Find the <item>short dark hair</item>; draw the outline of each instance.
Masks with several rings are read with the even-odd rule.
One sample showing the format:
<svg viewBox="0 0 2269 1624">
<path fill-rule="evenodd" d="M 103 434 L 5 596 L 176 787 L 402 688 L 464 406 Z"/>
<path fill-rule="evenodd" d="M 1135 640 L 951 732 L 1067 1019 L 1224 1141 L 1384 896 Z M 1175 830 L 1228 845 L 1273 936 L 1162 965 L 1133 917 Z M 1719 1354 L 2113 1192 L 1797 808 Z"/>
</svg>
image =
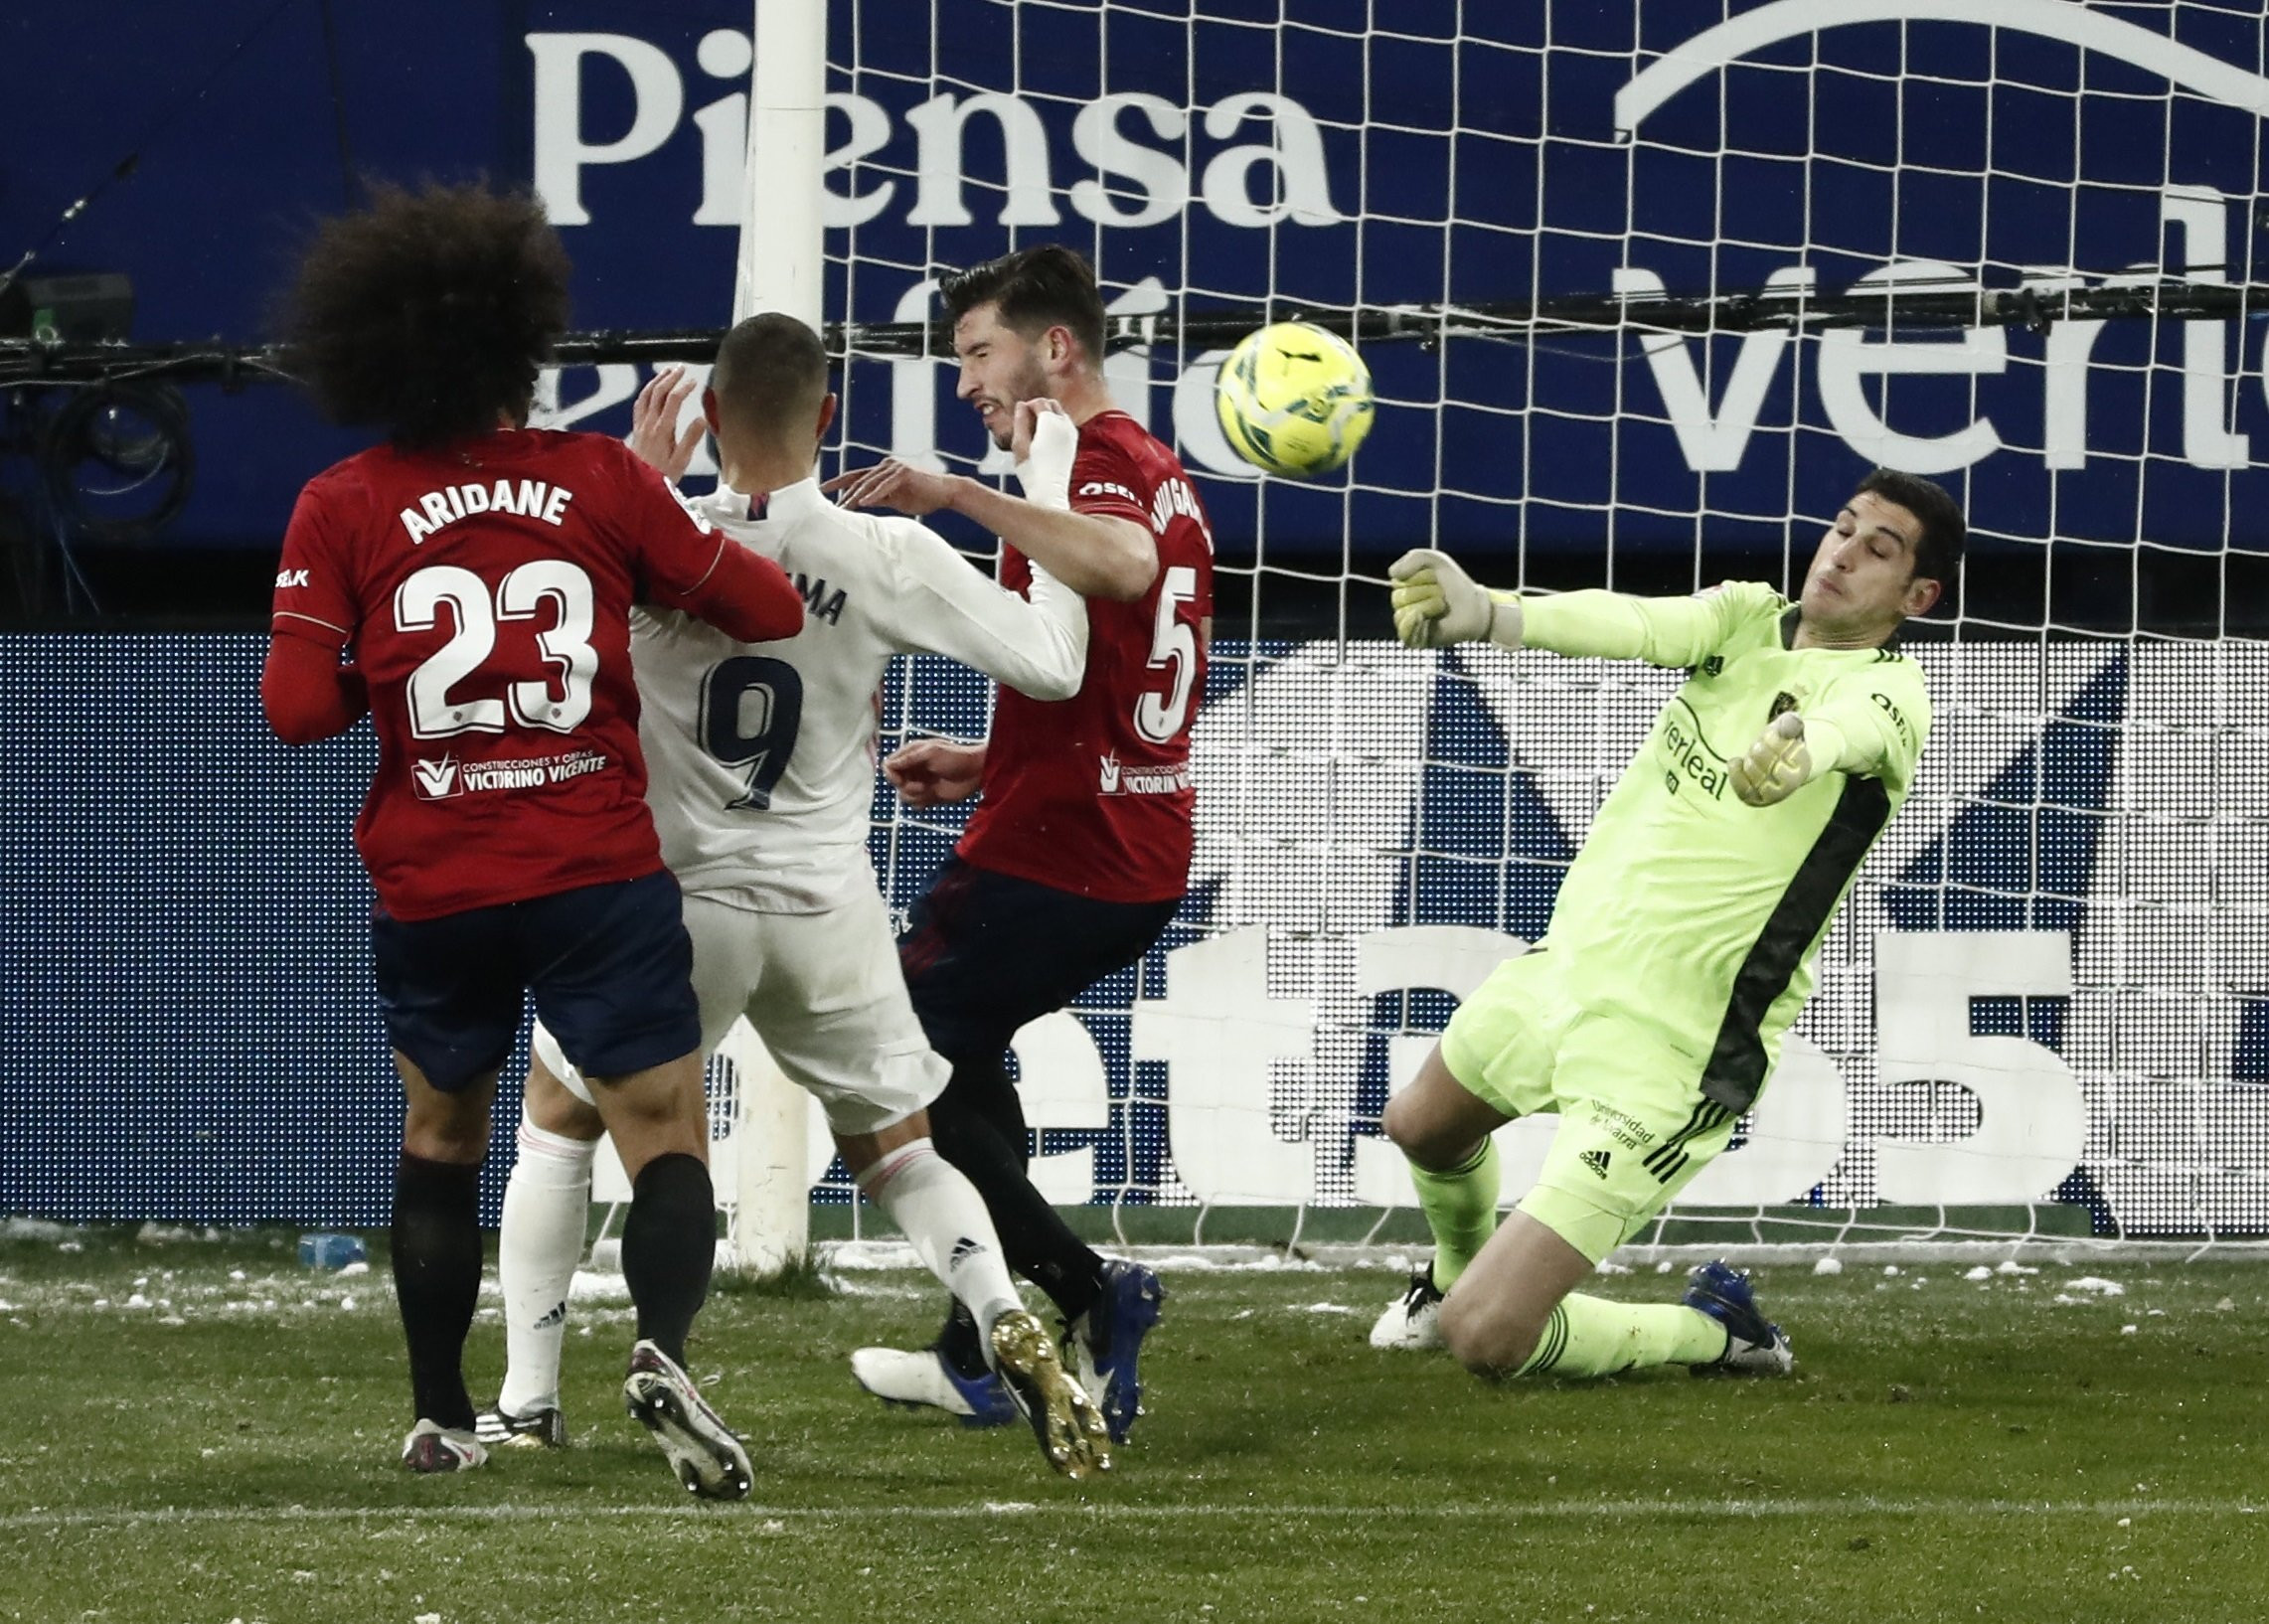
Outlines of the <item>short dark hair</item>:
<svg viewBox="0 0 2269 1624">
<path fill-rule="evenodd" d="M 1028 338 L 1058 324 L 1069 329 L 1093 365 L 1099 367 L 1104 359 L 1106 315 L 1093 268 L 1079 252 L 1063 244 L 1045 244 L 1013 252 L 941 278 L 940 297 L 954 322 L 982 304 L 996 304 L 1003 323 Z"/>
<path fill-rule="evenodd" d="M 1914 575 L 1939 581 L 1950 590 L 1966 545 L 1966 521 L 1960 505 L 1942 486 L 1924 477 L 1886 468 L 1877 468 L 1859 484 L 1854 496 L 1871 493 L 1912 513 L 1921 525 L 1914 552 Z"/>
<path fill-rule="evenodd" d="M 830 363 L 819 335 L 803 322 L 783 313 L 767 312 L 746 318 L 729 330 L 721 344 L 711 380 L 721 418 L 764 433 L 780 426 L 792 411 L 816 403 L 825 395 Z"/>
<path fill-rule="evenodd" d="M 401 446 L 429 446 L 494 429 L 502 418 L 525 420 L 541 367 L 567 326 L 570 262 L 540 202 L 528 194 L 430 184 L 415 192 L 389 186 L 375 188 L 369 207 L 325 221 L 299 266 L 284 315 L 287 363 L 330 418 L 343 424 L 379 424 Z"/>
</svg>

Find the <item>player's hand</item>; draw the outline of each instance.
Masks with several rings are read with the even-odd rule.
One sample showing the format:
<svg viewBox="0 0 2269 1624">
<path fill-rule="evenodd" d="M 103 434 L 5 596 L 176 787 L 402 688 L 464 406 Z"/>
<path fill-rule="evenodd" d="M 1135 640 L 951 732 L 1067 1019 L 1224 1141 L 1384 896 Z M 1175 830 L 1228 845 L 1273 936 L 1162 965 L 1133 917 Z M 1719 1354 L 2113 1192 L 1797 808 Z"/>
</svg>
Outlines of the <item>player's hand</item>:
<svg viewBox="0 0 2269 1624">
<path fill-rule="evenodd" d="M 676 427 L 688 398 L 694 394 L 698 384 L 683 366 L 675 366 L 659 371 L 638 394 L 633 406 L 632 428 L 626 440 L 628 448 L 674 483 L 683 478 L 708 427 L 699 412 L 681 437 Z"/>
<path fill-rule="evenodd" d="M 924 807 L 963 801 L 976 794 L 981 786 L 985 744 L 968 745 L 940 738 L 922 738 L 908 742 L 884 760 L 882 769 L 902 803 L 910 807 Z"/>
<path fill-rule="evenodd" d="M 1800 714 L 1792 710 L 1777 716 L 1747 751 L 1730 765 L 1729 776 L 1737 797 L 1749 806 L 1764 807 L 1779 803 L 1812 779 L 1813 765 Z"/>
<path fill-rule="evenodd" d="M 919 469 L 896 458 L 888 458 L 873 467 L 840 475 L 822 484 L 821 491 L 835 495 L 838 505 L 847 510 L 888 508 L 919 518 L 951 505 L 957 478 Z"/>
<path fill-rule="evenodd" d="M 1494 640 L 1511 649 L 1520 647 L 1521 615 L 1518 600 L 1496 598 L 1477 583 L 1447 555 L 1431 548 L 1407 552 L 1389 568 L 1395 634 L 1405 646 L 1416 649 L 1436 648 L 1467 641 Z"/>
<path fill-rule="evenodd" d="M 1068 510 L 1070 475 L 1078 444 L 1078 428 L 1058 402 L 1048 398 L 1037 398 L 1020 403 L 1015 409 L 1011 448 L 1016 460 L 1015 471 L 1025 498 L 1037 506 Z"/>
<path fill-rule="evenodd" d="M 1068 417 L 1059 402 L 1050 397 L 1035 397 L 1018 403 L 1012 413 L 1012 434 L 1008 449 L 1016 462 L 1023 463 L 1030 456 L 1033 439 L 1039 419 L 1050 414 Z"/>
</svg>

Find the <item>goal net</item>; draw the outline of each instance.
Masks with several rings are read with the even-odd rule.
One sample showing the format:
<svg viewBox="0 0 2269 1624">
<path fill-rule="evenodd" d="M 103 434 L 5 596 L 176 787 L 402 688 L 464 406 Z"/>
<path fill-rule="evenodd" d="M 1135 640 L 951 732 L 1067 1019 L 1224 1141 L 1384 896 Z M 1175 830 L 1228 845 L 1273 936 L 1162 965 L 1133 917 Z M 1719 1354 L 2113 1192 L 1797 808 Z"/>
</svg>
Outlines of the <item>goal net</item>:
<svg viewBox="0 0 2269 1624">
<path fill-rule="evenodd" d="M 1794 587 L 1843 497 L 1876 463 L 1931 475 L 1963 499 L 1974 528 L 1959 593 L 1911 635 L 1937 710 L 1919 780 L 1827 937 L 1815 994 L 1757 1110 L 1649 1241 L 1657 1244 L 2217 1240 L 2269 1234 L 2269 578 L 2260 527 L 2269 439 L 2256 312 L 2269 65 L 2259 7 L 2236 0 L 2085 8 L 2059 0 L 1525 6 L 933 0 L 922 28 L 901 7 L 838 0 L 828 21 L 823 149 L 803 175 L 756 160 L 763 187 L 809 186 L 825 231 L 824 310 L 844 328 L 844 462 L 891 454 L 999 474 L 930 319 L 938 272 L 1038 242 L 1070 242 L 1097 263 L 1116 323 L 1113 392 L 1198 473 L 1218 542 L 1218 617 L 1197 750 L 1200 847 L 1190 899 L 1162 949 L 1017 1043 L 1041 1187 L 1124 1240 L 1410 1241 L 1420 1235 L 1402 1163 L 1376 1123 L 1463 992 L 1544 930 L 1562 871 L 1680 675 L 1493 650 L 1414 655 L 1386 641 L 1383 566 L 1409 545 L 1440 545 L 1493 584 L 1683 593 L 1730 577 Z M 1379 390 L 1378 426 L 1349 471 L 1309 484 L 1258 478 L 1231 456 L 1211 415 L 1215 366 L 1238 332 L 1293 314 L 1356 334 Z M 984 731 L 986 685 L 939 662 L 912 660 L 884 695 L 884 739 Z M 874 852 L 892 903 L 906 905 L 950 848 L 958 820 L 877 799 Z M 1535 1166 L 1550 1121 L 1505 1129 L 1508 1200 Z M 815 1153 L 815 1200 L 858 1205 Z"/>
</svg>

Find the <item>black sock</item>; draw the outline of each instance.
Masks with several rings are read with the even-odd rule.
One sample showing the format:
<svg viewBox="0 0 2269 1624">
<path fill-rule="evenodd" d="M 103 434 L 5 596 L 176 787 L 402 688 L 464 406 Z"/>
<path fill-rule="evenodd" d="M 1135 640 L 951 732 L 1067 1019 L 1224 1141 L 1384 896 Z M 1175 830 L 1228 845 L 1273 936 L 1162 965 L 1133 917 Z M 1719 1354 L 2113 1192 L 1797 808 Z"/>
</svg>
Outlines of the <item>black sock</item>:
<svg viewBox="0 0 2269 1624">
<path fill-rule="evenodd" d="M 638 1339 L 650 1341 L 683 1368 L 687 1336 L 706 1298 L 715 1259 L 716 1233 L 714 1190 L 707 1165 L 691 1154 L 673 1153 L 654 1158 L 639 1172 L 622 1237 L 622 1270 L 636 1310 Z"/>
<path fill-rule="evenodd" d="M 935 1345 L 942 1359 L 958 1374 L 969 1379 L 980 1377 L 989 1369 L 974 1316 L 964 1304 L 955 1299 L 948 1318 L 940 1332 Z"/>
<path fill-rule="evenodd" d="M 968 1177 L 981 1194 L 1000 1236 L 1004 1256 L 1012 1268 L 1044 1289 L 1066 1319 L 1077 1319 L 1099 1295 L 1102 1258 L 1074 1234 L 1055 1208 L 1032 1184 L 1026 1172 L 1022 1127 L 1012 1143 L 995 1121 L 996 1092 L 1014 1102 L 1013 1087 L 997 1062 L 990 1067 L 957 1065 L 953 1077 L 930 1109 L 933 1142 L 939 1154 Z"/>
<path fill-rule="evenodd" d="M 416 1416 L 450 1429 L 471 1430 L 475 1413 L 462 1377 L 462 1351 L 478 1299 L 483 1245 L 478 1224 L 478 1166 L 435 1162 L 404 1152 L 398 1170 L 392 1227 L 392 1264 L 398 1301 L 407 1343 Z"/>
</svg>

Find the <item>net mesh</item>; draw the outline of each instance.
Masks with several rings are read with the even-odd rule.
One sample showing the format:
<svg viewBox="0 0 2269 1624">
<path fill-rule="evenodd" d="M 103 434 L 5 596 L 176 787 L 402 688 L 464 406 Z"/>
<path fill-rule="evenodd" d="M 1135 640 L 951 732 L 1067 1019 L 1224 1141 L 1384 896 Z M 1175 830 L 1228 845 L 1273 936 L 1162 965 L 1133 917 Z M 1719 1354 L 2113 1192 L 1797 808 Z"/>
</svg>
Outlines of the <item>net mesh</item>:
<svg viewBox="0 0 2269 1624">
<path fill-rule="evenodd" d="M 2269 712 L 2252 445 L 2263 424 L 2258 342 L 2241 322 L 2080 314 L 2059 299 L 2254 282 L 2269 54 L 2257 5 L 2007 7 L 1993 28 L 1925 0 L 1849 7 L 1364 5 L 933 2 L 925 31 L 892 5 L 838 5 L 830 47 L 829 308 L 857 325 L 925 319 L 938 271 L 1043 241 L 1072 242 L 1095 260 L 1114 314 L 1174 318 L 1163 339 L 1113 354 L 1113 392 L 1197 472 L 1219 538 L 1220 611 L 1197 757 L 1201 842 L 1190 903 L 1158 953 L 1078 1003 L 1093 1061 L 1059 1025 L 1022 1058 L 1041 1169 L 1138 1227 L 1199 1238 L 1256 1208 L 1286 1232 L 1386 1236 L 1410 1195 L 1377 1115 L 1488 960 L 1541 934 L 1563 869 L 1678 676 L 1535 654 L 1407 655 L 1384 642 L 1382 566 L 1408 545 L 1442 545 L 1494 584 L 1683 592 L 1731 576 L 1795 585 L 1823 526 L 1872 463 L 1933 474 L 1966 503 L 1974 534 L 1956 604 L 1916 636 L 1938 715 L 1920 779 L 1831 931 L 1788 1063 L 1729 1153 L 1656 1238 L 1730 1224 L 1751 1237 L 2222 1236 L 2269 1233 Z M 1369 343 L 1379 424 L 1350 471 L 1313 485 L 1252 478 L 1211 421 L 1216 316 L 1308 314 L 1357 327 L 1408 306 L 1471 311 L 1607 293 L 1621 299 L 1598 317 L 1472 323 L 1439 343 Z M 855 328 L 843 375 L 846 464 L 889 453 L 999 473 L 942 361 L 860 345 Z M 982 733 L 985 684 L 939 662 L 908 661 L 884 696 L 884 747 L 918 732 Z M 892 901 L 905 906 L 949 848 L 959 821 L 877 798 L 874 851 Z M 1947 324 L 1943 299 L 2030 298 L 2033 323 Z M 1512 1167 L 1534 1164 L 1538 1128 L 1508 1129 Z M 1176 1037 L 1179 1017 L 1213 1025 L 1214 1047 Z M 1954 966 L 1913 994 L 1914 966 Z M 848 1201 L 838 1165 L 817 1193 Z"/>
</svg>

